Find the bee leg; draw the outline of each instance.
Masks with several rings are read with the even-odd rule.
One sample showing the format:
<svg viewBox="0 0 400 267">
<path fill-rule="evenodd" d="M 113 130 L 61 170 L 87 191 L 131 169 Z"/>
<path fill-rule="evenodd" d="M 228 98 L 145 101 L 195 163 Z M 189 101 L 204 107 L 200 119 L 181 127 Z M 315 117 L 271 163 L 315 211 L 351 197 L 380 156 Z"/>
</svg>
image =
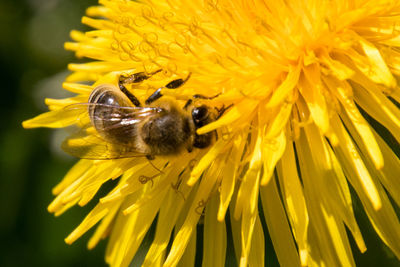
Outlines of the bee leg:
<svg viewBox="0 0 400 267">
<path fill-rule="evenodd" d="M 184 79 L 177 79 L 170 82 L 166 85 L 163 87 L 159 88 L 151 95 L 148 98 L 145 102 L 147 105 L 162 97 L 161 90 L 161 89 L 165 88 L 170 89 L 175 89 L 181 86 L 190 78 L 191 74 L 190 72 L 189 75 Z"/>
<path fill-rule="evenodd" d="M 199 99 L 203 99 L 210 100 L 215 98 L 219 96 L 220 94 L 219 92 L 217 95 L 213 96 L 210 97 L 199 94 L 193 95 L 193 98 Z"/>
<path fill-rule="evenodd" d="M 146 155 L 146 157 L 148 160 L 150 165 L 160 173 L 158 174 L 157 174 L 154 176 L 152 177 L 156 177 L 158 175 L 162 174 L 163 172 L 162 170 L 157 167 L 157 166 L 153 164 L 152 160 L 156 159 L 155 158 L 155 156 L 153 155 Z M 167 165 L 164 166 L 164 167 L 165 168 Z M 144 177 L 146 177 L 145 175 Z"/>
<path fill-rule="evenodd" d="M 187 147 L 188 154 L 189 152 L 190 154 L 193 150 L 193 146 L 191 145 Z"/>
<path fill-rule="evenodd" d="M 146 158 L 150 161 L 155 159 L 155 156 L 153 155 L 146 155 Z"/>
<path fill-rule="evenodd" d="M 158 70 L 147 75 L 145 72 L 140 72 L 132 74 L 133 75 L 123 76 L 124 75 L 119 76 L 118 83 L 120 90 L 127 96 L 134 106 L 139 107 L 141 106 L 141 104 L 137 97 L 130 92 L 126 89 L 125 84 L 138 83 L 143 81 L 149 78 L 153 75 L 161 71 L 161 69 Z"/>
<path fill-rule="evenodd" d="M 172 81 L 168 83 L 165 87 L 169 89 L 175 89 L 181 86 L 190 78 L 191 74 L 190 72 L 187 77 L 184 79 L 177 79 Z"/>
<path fill-rule="evenodd" d="M 159 69 L 151 73 L 147 74 L 144 72 L 133 73 L 133 74 L 127 76 L 121 75 L 119 78 L 119 83 L 126 84 L 139 83 L 145 80 L 162 71 L 163 70 Z"/>
<path fill-rule="evenodd" d="M 185 104 L 183 108 L 185 110 L 187 110 L 190 105 L 192 104 L 193 100 L 191 99 L 189 99 Z"/>
<path fill-rule="evenodd" d="M 132 103 L 133 105 L 137 107 L 141 107 L 141 103 L 140 102 L 137 98 L 137 97 L 127 90 L 125 86 L 123 84 L 119 83 L 119 88 L 128 98 Z"/>
<path fill-rule="evenodd" d="M 147 104 L 147 105 L 153 102 L 158 99 L 162 96 L 161 91 L 162 88 L 158 88 L 156 91 L 145 100 L 145 104 Z"/>
</svg>

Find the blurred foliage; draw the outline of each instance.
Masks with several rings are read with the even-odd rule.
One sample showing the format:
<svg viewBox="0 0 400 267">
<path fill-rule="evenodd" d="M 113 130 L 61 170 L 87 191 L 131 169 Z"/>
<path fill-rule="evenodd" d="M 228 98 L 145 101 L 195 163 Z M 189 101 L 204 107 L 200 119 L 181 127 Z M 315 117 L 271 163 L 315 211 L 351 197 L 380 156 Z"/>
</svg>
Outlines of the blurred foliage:
<svg viewBox="0 0 400 267">
<path fill-rule="evenodd" d="M 96 0 L 81 0 L 77 1 L 63 0 L 0 0 L 0 22 L 1 96 L 0 169 L 0 266 L 105 266 L 104 259 L 105 241 L 92 251 L 86 250 L 87 236 L 70 246 L 65 243 L 64 238 L 80 223 L 91 207 L 71 209 L 59 219 L 45 210 L 53 198 L 51 191 L 76 160 L 60 155 L 52 146 L 55 132 L 44 129 L 22 130 L 21 122 L 46 110 L 43 100 L 45 96 L 62 97 L 61 83 L 67 74 L 66 67 L 69 62 L 76 61 L 73 53 L 63 50 L 63 43 L 69 39 L 69 30 L 74 29 L 86 30 L 80 23 L 81 17 L 88 6 L 96 4 Z"/>
<path fill-rule="evenodd" d="M 93 251 L 88 251 L 85 246 L 90 235 L 86 235 L 71 246 L 65 244 L 64 239 L 82 220 L 95 203 L 83 208 L 74 208 L 58 219 L 47 212 L 46 207 L 52 200 L 51 190 L 61 179 L 75 161 L 59 151 L 60 140 L 65 136 L 62 132 L 44 129 L 22 130 L 21 122 L 47 110 L 43 102 L 45 97 L 59 98 L 65 96 L 66 92 L 61 89 L 62 81 L 68 73 L 65 68 L 69 62 L 77 61 L 71 52 L 64 51 L 63 43 L 69 39 L 69 30 L 74 29 L 86 30 L 80 23 L 81 17 L 88 6 L 96 4 L 96 0 L 0 0 L 0 40 L 1 78 L 0 155 L 0 266 L 105 266 L 104 259 L 105 242 L 101 242 Z M 398 262 L 393 255 L 378 238 L 356 198 L 355 197 L 357 217 L 364 235 L 368 249 L 367 253 L 361 255 L 351 238 L 354 255 L 359 266 L 398 266 Z M 271 267 L 277 264 L 270 239 L 266 236 L 266 260 Z M 227 265 L 231 266 L 233 249 L 230 245 L 228 249 Z"/>
</svg>

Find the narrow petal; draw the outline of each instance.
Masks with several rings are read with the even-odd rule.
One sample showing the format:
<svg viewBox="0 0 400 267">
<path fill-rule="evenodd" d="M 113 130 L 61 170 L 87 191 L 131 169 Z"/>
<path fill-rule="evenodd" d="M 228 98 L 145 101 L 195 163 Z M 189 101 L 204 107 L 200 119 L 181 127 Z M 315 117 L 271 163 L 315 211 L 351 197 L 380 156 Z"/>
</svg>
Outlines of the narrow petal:
<svg viewBox="0 0 400 267">
<path fill-rule="evenodd" d="M 234 122 L 238 124 L 244 123 L 245 124 L 249 122 L 248 118 L 249 118 L 257 106 L 258 102 L 250 99 L 246 99 L 241 102 L 236 104 L 224 115 L 220 119 L 205 126 L 196 131 L 199 134 L 203 134 L 211 131 L 223 126 L 228 125 L 232 123 L 237 120 L 240 122 Z"/>
<path fill-rule="evenodd" d="M 263 168 L 264 172 L 260 182 L 262 186 L 266 185 L 270 180 L 275 169 L 276 164 L 283 154 L 285 149 L 286 143 L 286 138 L 283 130 L 279 135 L 274 138 L 264 138 L 262 146 L 263 162 Z"/>
<path fill-rule="evenodd" d="M 344 110 L 354 126 L 357 130 L 360 138 L 362 142 L 366 145 L 369 156 L 372 158 L 376 168 L 379 169 L 383 167 L 383 161 L 382 154 L 376 141 L 373 134 L 368 122 L 363 118 L 356 105 L 352 100 L 352 91 L 350 85 L 346 82 L 341 82 L 331 79 L 324 80 L 332 92 L 335 92 L 342 105 Z"/>
<path fill-rule="evenodd" d="M 259 132 L 257 135 L 253 151 L 249 165 L 249 168 L 246 172 L 239 187 L 235 208 L 234 213 L 235 218 L 239 219 L 245 209 L 249 209 L 251 215 L 257 207 L 258 200 L 254 199 L 254 195 L 253 195 L 256 191 L 254 186 L 259 184 L 259 177 L 261 172 L 262 160 L 261 143 L 262 145 L 263 139 L 262 134 Z M 253 136 L 255 135 L 255 131 L 253 131 Z"/>
<path fill-rule="evenodd" d="M 248 264 L 251 247 L 253 243 L 253 238 L 254 230 L 256 222 L 258 215 L 256 211 L 252 211 L 248 208 L 250 207 L 245 207 L 243 211 L 242 217 L 241 234 L 242 252 L 241 253 L 239 264 L 240 267 L 246 267 Z M 257 196 L 252 196 L 253 199 L 258 198 L 258 194 L 255 195 Z M 256 183 L 256 186 L 258 190 L 259 183 Z"/>
<path fill-rule="evenodd" d="M 300 65 L 296 65 L 298 66 L 292 68 L 288 73 L 285 79 L 279 86 L 273 94 L 267 105 L 267 108 L 272 108 L 284 101 L 289 94 L 295 87 L 299 80 L 300 74 L 300 69 L 301 71 Z"/>
<path fill-rule="evenodd" d="M 32 119 L 27 120 L 23 122 L 23 127 L 26 128 L 47 127 L 50 128 L 60 128 L 67 127 L 76 123 L 77 119 L 81 114 L 81 110 L 71 110 L 59 109 L 44 113 Z"/>
<path fill-rule="evenodd" d="M 244 177 L 240 186 L 236 203 L 234 216 L 238 217 L 240 213 L 242 217 L 241 234 L 241 244 L 242 250 L 239 263 L 239 267 L 246 267 L 248 263 L 248 259 L 251 248 L 256 220 L 258 216 L 258 201 L 260 177 L 261 159 L 261 151 L 257 148 L 253 154 L 249 168 Z M 256 147 L 260 148 L 261 138 L 259 135 L 256 142 Z"/>
<path fill-rule="evenodd" d="M 318 72 L 318 67 L 310 66 L 304 69 L 305 77 L 302 76 L 299 81 L 299 89 L 309 109 L 311 116 L 323 133 L 327 133 L 329 130 L 329 117 L 325 100 L 323 96 L 322 89 L 322 85 L 319 76 L 315 73 Z"/>
<path fill-rule="evenodd" d="M 260 188 L 260 194 L 265 218 L 271 238 L 280 266 L 287 267 L 301 266 L 300 263 L 300 258 L 290 229 L 291 229 L 286 217 L 285 211 L 280 198 L 275 179 L 274 177 L 267 185 Z"/>
<path fill-rule="evenodd" d="M 350 229 L 361 251 L 367 250 L 366 248 L 355 218 L 353 211 L 351 197 L 345 176 L 337 160 L 335 155 L 326 140 L 320 133 L 318 129 L 313 125 L 309 125 L 304 128 L 315 164 L 317 167 L 315 169 L 321 172 L 320 176 L 323 181 L 322 181 L 328 190 L 324 191 L 325 198 L 330 199 L 329 201 L 332 209 L 337 215 L 338 219 L 343 220 Z M 339 224 L 338 228 L 342 232 L 342 228 Z M 320 190 L 323 190 L 322 185 Z"/>
<path fill-rule="evenodd" d="M 171 185 L 174 181 L 179 175 L 188 165 L 191 160 L 191 157 L 185 157 L 184 159 L 180 157 L 180 167 L 174 167 L 174 161 L 171 161 L 171 165 L 167 166 L 167 168 L 163 170 L 163 173 L 156 173 L 157 176 L 159 176 L 159 180 L 154 183 L 154 188 L 152 188 L 144 195 L 133 204 L 131 206 L 127 206 L 122 212 L 126 215 L 137 210 L 145 208 L 144 206 L 148 207 L 147 206 L 152 203 L 152 200 L 156 198 L 166 190 L 164 189 Z M 153 177 L 152 175 L 147 177 Z M 146 177 L 145 175 L 141 177 Z M 140 182 L 140 176 L 139 179 Z M 145 183 L 148 184 L 148 182 Z M 154 178 L 149 178 L 152 179 Z"/>
<path fill-rule="evenodd" d="M 205 204 L 209 198 L 209 195 L 214 186 L 216 182 L 215 177 L 218 177 L 218 172 L 221 170 L 216 170 L 217 166 L 219 166 L 216 161 L 214 167 L 211 167 L 210 172 L 204 173 L 195 197 L 192 203 L 189 211 L 187 215 L 184 223 L 178 232 L 174 240 L 170 251 L 165 262 L 164 261 L 164 266 L 176 266 L 183 254 L 193 232 L 199 219 L 202 212 Z"/>
<path fill-rule="evenodd" d="M 265 266 L 265 247 L 264 232 L 263 227 L 261 223 L 259 215 L 257 215 L 254 227 L 254 230 L 252 239 L 251 248 L 248 261 L 249 266 L 258 266 L 262 267 Z"/>
<path fill-rule="evenodd" d="M 366 73 L 371 80 L 377 83 L 381 83 L 390 88 L 396 86 L 396 81 L 390 71 L 380 53 L 379 50 L 366 40 L 360 39 L 360 44 L 364 52 L 368 59 L 370 64 L 367 65 L 368 69 L 368 73 Z"/>
<path fill-rule="evenodd" d="M 164 199 L 165 195 L 167 192 L 166 190 L 152 201 L 152 205 L 151 205 L 145 209 L 141 209 L 134 212 L 124 218 L 124 214 L 120 213 L 115 226 L 123 228 L 122 232 L 122 239 L 120 235 L 119 240 L 113 250 L 112 255 L 113 257 L 109 258 L 109 262 L 116 266 L 128 266 L 133 258 L 141 242 L 146 234 L 154 219 Z M 130 205 L 128 197 L 125 204 Z M 122 225 L 117 225 L 119 224 L 118 220 L 121 220 Z M 124 209 L 126 205 L 122 205 L 122 209 Z M 110 238 L 114 239 L 113 238 L 114 231 Z"/>
<path fill-rule="evenodd" d="M 86 97 L 92 92 L 93 88 L 92 86 L 85 85 L 83 84 L 67 82 L 64 82 L 62 85 L 64 89 L 65 89 L 71 92 L 79 94 L 86 94 Z"/>
<path fill-rule="evenodd" d="M 228 142 L 222 139 L 219 139 L 215 145 L 204 155 L 194 168 L 191 173 L 190 179 L 187 183 L 191 185 L 195 184 L 203 173 L 210 165 L 216 158 L 226 147 Z"/>
<path fill-rule="evenodd" d="M 186 186 L 182 186 L 185 187 L 179 189 L 183 196 L 177 192 L 173 190 L 169 190 L 167 197 L 164 203 L 161 207 L 158 216 L 157 226 L 155 236 L 149 250 L 143 263 L 143 266 L 154 266 L 155 263 L 166 254 L 167 248 L 170 238 L 171 234 L 176 223 L 179 215 L 182 210 L 184 203 L 184 196 L 188 196 L 191 188 Z"/>
<path fill-rule="evenodd" d="M 341 81 L 343 81 L 349 79 L 354 75 L 354 71 L 350 68 L 341 62 L 341 61 L 331 58 L 327 55 L 322 59 L 324 64 L 326 64 L 329 68 L 326 69 L 326 71 L 332 73 L 333 77 L 334 76 Z"/>
<path fill-rule="evenodd" d="M 280 134 L 280 133 L 285 127 L 286 126 L 292 111 L 292 106 L 294 105 L 287 103 L 283 103 L 279 109 L 278 114 L 277 114 L 271 118 L 270 119 L 270 123 L 266 132 L 265 138 L 271 138 L 275 137 Z"/>
<path fill-rule="evenodd" d="M 366 82 L 362 82 L 363 78 L 361 77 L 356 81 L 365 87 L 362 87 L 357 84 L 353 84 L 354 92 L 354 96 L 357 104 L 364 110 L 372 117 L 384 126 L 391 132 L 398 142 L 400 142 L 400 111 L 398 107 L 397 107 L 381 93 L 379 93 L 379 90 L 376 85 Z M 367 90 L 366 88 L 370 88 L 372 90 Z"/>
<path fill-rule="evenodd" d="M 301 266 L 307 266 L 308 262 L 308 239 L 307 241 L 309 222 L 309 218 L 304 196 L 303 189 L 298 175 L 298 171 L 296 168 L 296 161 L 292 143 L 286 147 L 286 148 L 281 160 L 278 165 L 277 171 L 278 171 L 279 184 L 282 189 L 283 199 L 287 213 L 288 218 L 299 250 L 299 257 Z M 289 259 L 294 259 L 293 254 Z M 279 207 L 277 206 L 273 206 L 270 208 Z M 286 241 L 291 239 L 282 239 Z M 269 186 L 273 189 L 273 185 Z M 282 261 L 286 261 L 285 257 Z M 263 197 L 262 193 L 260 197 Z"/>
<path fill-rule="evenodd" d="M 398 179 L 398 175 L 400 172 L 400 161 L 398 157 L 394 153 L 385 141 L 376 133 L 375 134 L 376 138 L 381 149 L 384 158 L 385 166 L 380 170 L 378 170 L 379 175 L 377 175 L 381 182 L 388 191 L 393 199 L 394 199 L 397 205 L 400 206 L 400 179 Z"/>
<path fill-rule="evenodd" d="M 317 241 L 323 254 L 321 255 L 328 266 L 355 266 L 347 235 L 341 222 L 337 219 L 329 201 L 324 197 L 330 189 L 329 184 L 325 182 L 328 177 L 314 161 L 312 144 L 307 141 L 303 134 L 300 139 L 296 143 L 296 150 L 298 151 L 299 161 L 303 162 L 300 166 L 301 174 L 303 179 L 305 197 L 309 214 L 313 219 L 310 226 L 314 228 L 318 236 Z"/>
<path fill-rule="evenodd" d="M 231 154 L 228 159 L 224 167 L 224 178 L 221 182 L 220 197 L 220 202 L 218 214 L 218 221 L 222 221 L 225 219 L 225 215 L 230 204 L 231 200 L 235 187 L 235 183 L 237 179 L 238 175 L 238 171 L 240 162 L 246 142 L 246 136 L 238 135 L 233 142 L 234 144 L 232 148 Z"/>
<path fill-rule="evenodd" d="M 221 267 L 225 266 L 225 262 L 227 242 L 227 235 L 226 230 L 225 221 L 217 221 L 218 205 L 218 196 L 216 195 L 210 198 L 210 201 L 205 210 L 204 230 L 203 253 L 203 257 L 202 266 L 210 266 Z"/>
<path fill-rule="evenodd" d="M 366 196 L 368 197 L 375 210 L 379 210 L 382 206 L 382 203 L 378 193 L 377 186 L 374 182 L 359 153 L 357 148 L 346 131 L 344 127 L 337 117 L 332 117 L 332 125 L 339 138 L 339 146 L 334 148 L 335 152 L 338 156 L 339 160 L 346 170 L 348 174 L 348 180 L 352 183 L 356 181 L 362 184 L 363 192 L 362 194 Z M 359 191 L 358 194 L 361 194 Z"/>
<path fill-rule="evenodd" d="M 91 237 L 88 243 L 88 249 L 93 249 L 100 241 L 100 240 L 105 238 L 110 232 L 113 226 L 114 219 L 118 211 L 120 206 L 114 204 L 108 212 L 106 216 L 102 219 L 99 225 L 96 229 L 95 232 Z"/>
<path fill-rule="evenodd" d="M 197 230 L 198 229 L 194 228 L 188 244 L 182 256 L 182 257 L 177 266 L 179 267 L 194 266 L 195 266 L 196 252 L 196 244 Z"/>
<path fill-rule="evenodd" d="M 332 185 L 332 190 L 328 191 L 334 195 L 333 203 L 339 216 L 350 230 L 357 245 L 359 249 L 363 254 L 367 249 L 365 243 L 355 217 L 353 209 L 353 205 L 352 201 L 349 187 L 343 170 L 334 153 L 332 149 L 328 148 L 329 150 L 333 168 L 337 180 Z"/>
<path fill-rule="evenodd" d="M 110 210 L 120 206 L 122 202 L 121 200 L 119 203 L 110 203 L 98 205 L 90 212 L 82 222 L 65 240 L 66 244 L 71 244 L 77 240 L 77 239 L 91 228 L 102 219 L 106 216 L 107 216 Z"/>
</svg>

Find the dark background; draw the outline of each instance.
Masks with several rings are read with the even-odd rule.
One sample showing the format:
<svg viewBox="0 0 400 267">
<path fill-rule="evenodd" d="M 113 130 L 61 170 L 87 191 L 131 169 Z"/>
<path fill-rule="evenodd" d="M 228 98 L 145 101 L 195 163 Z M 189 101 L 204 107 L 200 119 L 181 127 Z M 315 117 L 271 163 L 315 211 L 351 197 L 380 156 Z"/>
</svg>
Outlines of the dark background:
<svg viewBox="0 0 400 267">
<path fill-rule="evenodd" d="M 105 266 L 104 259 L 105 242 L 101 242 L 93 251 L 87 251 L 86 246 L 88 234 L 70 246 L 64 243 L 64 239 L 83 219 L 93 204 L 83 208 L 75 207 L 57 219 L 45 209 L 52 200 L 51 190 L 61 179 L 76 160 L 68 157 L 58 148 L 64 135 L 62 131 L 43 129 L 23 130 L 20 122 L 45 111 L 44 97 L 58 98 L 65 97 L 66 92 L 60 86 L 67 74 L 66 67 L 69 62 L 77 61 L 71 52 L 63 51 L 63 43 L 69 39 L 69 30 L 74 29 L 86 30 L 84 26 L 79 23 L 86 7 L 96 4 L 96 0 L 0 0 L 0 75 L 1 81 L 0 130 L 0 266 L 6 267 L 11 266 Z M 367 254 L 361 255 L 356 248 L 353 250 L 358 266 L 400 266 L 399 262 L 393 255 L 378 239 L 359 204 L 355 198 L 357 218 L 360 224 L 368 249 Z M 266 260 L 269 266 L 276 266 L 276 259 L 271 248 L 271 242 L 266 238 L 267 246 Z M 228 256 L 228 263 L 233 258 Z"/>
<path fill-rule="evenodd" d="M 91 251 L 87 251 L 86 244 L 89 234 L 69 247 L 63 240 L 75 228 L 88 212 L 90 207 L 72 209 L 59 218 L 47 212 L 47 207 L 53 198 L 51 190 L 61 179 L 76 160 L 69 158 L 58 149 L 62 132 L 45 129 L 23 130 L 21 122 L 47 110 L 44 101 L 45 97 L 61 98 L 65 93 L 60 84 L 69 72 L 65 69 L 69 62 L 76 61 L 73 53 L 63 50 L 63 43 L 69 39 L 70 29 L 86 29 L 80 22 L 82 16 L 88 6 L 96 4 L 96 0 L 0 0 L 0 46 L 1 108 L 0 145 L 0 266 L 105 266 L 104 259 L 105 242 L 101 242 L 99 246 Z"/>
</svg>

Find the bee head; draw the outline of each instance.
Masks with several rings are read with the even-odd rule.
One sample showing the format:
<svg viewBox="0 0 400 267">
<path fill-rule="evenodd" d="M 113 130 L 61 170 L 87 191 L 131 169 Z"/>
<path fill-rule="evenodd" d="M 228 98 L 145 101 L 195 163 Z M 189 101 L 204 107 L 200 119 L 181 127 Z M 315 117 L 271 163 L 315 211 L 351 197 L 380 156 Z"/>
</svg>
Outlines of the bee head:
<svg viewBox="0 0 400 267">
<path fill-rule="evenodd" d="M 215 121 L 215 117 L 213 113 L 211 113 L 209 109 L 210 108 L 205 105 L 200 105 L 202 106 L 195 107 L 193 108 L 191 113 L 195 128 L 195 130 L 204 126 L 214 121 Z M 194 145 L 192 146 L 199 148 L 205 148 L 209 146 L 212 142 L 214 134 L 214 132 L 210 132 L 202 135 L 195 134 Z"/>
</svg>

